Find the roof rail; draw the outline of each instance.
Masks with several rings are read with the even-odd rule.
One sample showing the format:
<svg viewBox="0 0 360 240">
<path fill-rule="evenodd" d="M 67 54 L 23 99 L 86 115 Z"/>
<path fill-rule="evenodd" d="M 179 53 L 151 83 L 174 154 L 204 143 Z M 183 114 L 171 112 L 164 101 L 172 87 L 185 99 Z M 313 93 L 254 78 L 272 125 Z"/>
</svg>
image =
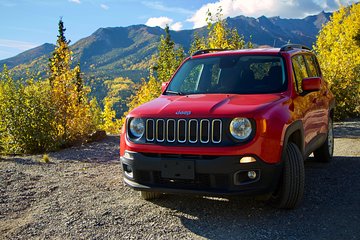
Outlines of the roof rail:
<svg viewBox="0 0 360 240">
<path fill-rule="evenodd" d="M 292 50 L 296 48 L 296 49 L 300 49 L 311 50 L 309 47 L 299 44 L 285 44 L 287 45 L 283 45 L 280 49 L 280 51 L 287 51 Z"/>
<path fill-rule="evenodd" d="M 194 56 L 204 54 L 211 52 L 218 51 L 227 51 L 230 49 L 202 49 L 204 50 L 199 50 L 192 54 L 192 56 Z"/>
</svg>

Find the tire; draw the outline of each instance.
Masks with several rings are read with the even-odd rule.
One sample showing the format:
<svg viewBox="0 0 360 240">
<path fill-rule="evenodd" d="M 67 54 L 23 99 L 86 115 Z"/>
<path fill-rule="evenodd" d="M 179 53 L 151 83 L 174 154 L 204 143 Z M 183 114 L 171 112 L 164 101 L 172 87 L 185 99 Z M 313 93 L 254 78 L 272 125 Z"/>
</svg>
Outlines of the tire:
<svg viewBox="0 0 360 240">
<path fill-rule="evenodd" d="M 319 162 L 330 162 L 333 156 L 334 144 L 333 125 L 333 121 L 330 117 L 328 127 L 327 137 L 325 141 L 318 149 L 313 152 L 315 160 Z"/>
<path fill-rule="evenodd" d="M 140 197 L 145 200 L 150 200 L 159 198 L 162 194 L 162 193 L 157 192 L 141 191 L 140 192 Z"/>
<path fill-rule="evenodd" d="M 292 209 L 298 206 L 301 201 L 303 197 L 305 181 L 304 161 L 301 153 L 298 147 L 293 143 L 288 143 L 286 150 L 286 155 L 284 161 L 283 174 L 279 184 L 278 188 L 275 192 L 270 199 L 270 202 L 274 207 L 282 209 Z"/>
</svg>

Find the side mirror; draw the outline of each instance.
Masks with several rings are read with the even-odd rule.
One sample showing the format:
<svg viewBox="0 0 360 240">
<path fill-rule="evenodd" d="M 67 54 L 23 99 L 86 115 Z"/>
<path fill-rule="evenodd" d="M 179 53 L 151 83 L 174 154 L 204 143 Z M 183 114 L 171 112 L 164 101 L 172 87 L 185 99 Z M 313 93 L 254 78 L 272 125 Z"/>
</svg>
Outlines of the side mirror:
<svg viewBox="0 0 360 240">
<path fill-rule="evenodd" d="M 307 78 L 304 78 L 302 82 L 302 87 L 303 91 L 309 91 L 307 92 L 315 91 L 319 91 L 321 88 L 321 78 L 319 77 L 311 77 Z"/>
<path fill-rule="evenodd" d="M 163 94 L 169 84 L 169 82 L 163 82 L 161 87 L 161 91 Z"/>
</svg>

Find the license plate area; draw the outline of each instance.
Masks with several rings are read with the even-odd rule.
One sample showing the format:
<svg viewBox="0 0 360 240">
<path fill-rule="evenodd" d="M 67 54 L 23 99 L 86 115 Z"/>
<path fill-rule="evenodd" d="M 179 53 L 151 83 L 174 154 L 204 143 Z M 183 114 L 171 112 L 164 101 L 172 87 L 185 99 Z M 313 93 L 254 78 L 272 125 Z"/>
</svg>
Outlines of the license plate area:
<svg viewBox="0 0 360 240">
<path fill-rule="evenodd" d="M 194 161 L 188 160 L 162 160 L 161 163 L 161 176 L 162 178 L 173 179 L 194 179 L 195 177 Z"/>
</svg>

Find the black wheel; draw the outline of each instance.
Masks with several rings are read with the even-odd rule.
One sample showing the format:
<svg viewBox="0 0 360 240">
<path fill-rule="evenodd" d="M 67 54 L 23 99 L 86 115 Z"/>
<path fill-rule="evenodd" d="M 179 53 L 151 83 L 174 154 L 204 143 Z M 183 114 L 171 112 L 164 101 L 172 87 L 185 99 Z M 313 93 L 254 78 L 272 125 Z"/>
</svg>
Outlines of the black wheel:
<svg viewBox="0 0 360 240">
<path fill-rule="evenodd" d="M 321 162 L 330 162 L 332 158 L 334 149 L 334 144 L 333 125 L 333 121 L 330 117 L 329 120 L 327 136 L 326 140 L 318 149 L 314 151 L 314 157 L 316 161 Z"/>
<path fill-rule="evenodd" d="M 150 200 L 159 198 L 159 197 L 163 194 L 158 192 L 140 191 L 140 197 L 145 200 Z"/>
<path fill-rule="evenodd" d="M 274 206 L 278 208 L 285 209 L 291 209 L 296 207 L 301 201 L 303 197 L 304 188 L 305 180 L 304 163 L 302 155 L 300 151 L 297 146 L 293 143 L 288 143 L 286 150 L 286 155 L 284 161 L 283 175 L 279 184 L 277 191 L 273 193 L 272 197 L 270 199 L 270 203 Z"/>
</svg>

